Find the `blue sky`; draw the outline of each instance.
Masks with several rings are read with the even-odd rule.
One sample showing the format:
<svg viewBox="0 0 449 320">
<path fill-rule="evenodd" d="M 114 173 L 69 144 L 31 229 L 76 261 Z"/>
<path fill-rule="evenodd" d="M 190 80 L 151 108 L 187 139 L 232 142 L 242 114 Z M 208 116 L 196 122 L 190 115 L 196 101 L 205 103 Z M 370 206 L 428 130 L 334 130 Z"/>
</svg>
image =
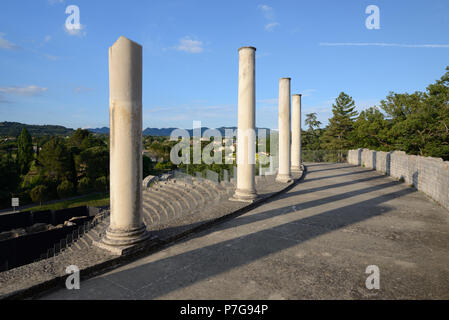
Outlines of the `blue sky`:
<svg viewBox="0 0 449 320">
<path fill-rule="evenodd" d="M 108 126 L 108 49 L 121 34 L 143 45 L 144 75 L 143 127 L 171 127 L 192 128 L 192 120 L 200 120 L 205 127 L 234 126 L 237 122 L 238 47 L 256 46 L 256 122 L 259 127 L 277 128 L 277 102 L 279 77 L 292 77 L 292 93 L 303 93 L 303 114 L 316 112 L 320 121 L 327 124 L 333 100 L 342 90 L 352 96 L 360 110 L 377 104 L 390 92 L 412 92 L 420 90 L 441 77 L 449 63 L 449 0 L 343 1 L 326 0 L 309 1 L 289 0 L 267 1 L 215 1 L 81 0 L 3 0 L 0 13 L 0 121 L 15 121 L 33 124 L 60 124 L 71 128 Z M 68 32 L 64 27 L 68 15 L 65 11 L 68 5 L 78 5 L 82 30 Z M 380 29 L 366 29 L 367 5 L 376 5 L 380 10 Z"/>
</svg>

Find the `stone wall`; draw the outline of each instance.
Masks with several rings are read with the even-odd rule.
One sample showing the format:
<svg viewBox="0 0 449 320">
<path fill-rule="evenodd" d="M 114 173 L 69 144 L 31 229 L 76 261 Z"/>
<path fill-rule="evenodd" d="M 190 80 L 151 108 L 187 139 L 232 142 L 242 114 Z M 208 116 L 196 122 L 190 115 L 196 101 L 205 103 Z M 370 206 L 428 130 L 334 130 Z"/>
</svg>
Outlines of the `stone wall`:
<svg viewBox="0 0 449 320">
<path fill-rule="evenodd" d="M 402 151 L 386 152 L 363 149 L 357 149 L 348 151 L 348 164 L 357 165 L 376 170 L 382 173 L 403 181 L 408 184 L 423 192 L 449 210 L 449 161 L 444 161 L 440 158 L 425 157 L 413 155 L 408 155 Z"/>
</svg>

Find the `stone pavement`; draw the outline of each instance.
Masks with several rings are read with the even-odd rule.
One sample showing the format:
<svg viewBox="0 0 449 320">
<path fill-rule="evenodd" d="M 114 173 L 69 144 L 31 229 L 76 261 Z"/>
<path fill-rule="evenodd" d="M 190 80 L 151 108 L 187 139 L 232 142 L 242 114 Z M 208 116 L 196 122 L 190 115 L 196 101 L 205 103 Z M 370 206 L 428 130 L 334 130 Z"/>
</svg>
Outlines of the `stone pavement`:
<svg viewBox="0 0 449 320">
<path fill-rule="evenodd" d="M 447 211 L 412 188 L 373 171 L 347 164 L 309 164 L 305 180 L 281 196 L 243 215 L 212 228 L 190 236 L 182 241 L 112 271 L 82 282 L 80 291 L 61 289 L 42 295 L 41 299 L 367 299 L 449 299 L 449 215 Z M 371 264 L 380 268 L 380 290 L 369 290 L 365 287 L 366 269 Z"/>
</svg>

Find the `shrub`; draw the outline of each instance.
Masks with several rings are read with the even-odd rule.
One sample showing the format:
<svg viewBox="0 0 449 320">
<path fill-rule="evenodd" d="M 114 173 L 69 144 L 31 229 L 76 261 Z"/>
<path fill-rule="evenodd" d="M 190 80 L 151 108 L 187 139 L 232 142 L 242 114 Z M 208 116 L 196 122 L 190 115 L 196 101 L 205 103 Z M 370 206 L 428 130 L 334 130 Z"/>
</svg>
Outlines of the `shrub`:
<svg viewBox="0 0 449 320">
<path fill-rule="evenodd" d="M 161 171 L 166 171 L 170 170 L 174 168 L 174 165 L 170 162 L 159 162 L 155 165 L 155 169 Z"/>
<path fill-rule="evenodd" d="M 89 193 L 91 190 L 91 183 L 89 178 L 85 177 L 81 179 L 78 184 L 78 193 L 83 194 Z"/>
<path fill-rule="evenodd" d="M 96 179 L 94 185 L 95 190 L 99 192 L 103 192 L 107 191 L 109 186 L 108 179 L 104 176 L 103 176 Z"/>
<path fill-rule="evenodd" d="M 30 195 L 33 202 L 38 202 L 41 204 L 43 203 L 41 202 L 47 199 L 47 187 L 44 185 L 38 185 L 31 190 Z"/>
<path fill-rule="evenodd" d="M 66 198 L 74 195 L 75 193 L 75 188 L 72 182 L 68 181 L 69 180 L 65 180 L 58 185 L 57 190 L 58 196 L 61 198 Z"/>
</svg>

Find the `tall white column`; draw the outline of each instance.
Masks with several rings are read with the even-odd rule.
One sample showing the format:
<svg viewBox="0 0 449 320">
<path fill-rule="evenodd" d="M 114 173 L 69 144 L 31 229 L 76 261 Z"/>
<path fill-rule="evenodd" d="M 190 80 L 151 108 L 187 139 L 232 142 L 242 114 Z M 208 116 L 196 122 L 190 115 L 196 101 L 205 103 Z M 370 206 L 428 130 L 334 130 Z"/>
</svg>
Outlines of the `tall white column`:
<svg viewBox="0 0 449 320">
<path fill-rule="evenodd" d="M 237 187 L 232 200 L 251 201 L 257 198 L 255 187 L 255 154 L 256 142 L 255 119 L 255 54 L 256 48 L 252 47 L 243 47 L 239 49 L 239 70 L 238 93 L 238 122 L 237 145 Z"/>
<path fill-rule="evenodd" d="M 301 171 L 301 111 L 301 94 L 296 94 L 292 96 L 292 129 L 291 157 L 291 172 L 297 172 Z"/>
<path fill-rule="evenodd" d="M 292 180 L 291 174 L 290 161 L 291 161 L 290 156 L 290 110 L 291 106 L 290 97 L 290 78 L 281 78 L 279 82 L 279 165 L 278 174 L 275 181 L 286 183 Z"/>
<path fill-rule="evenodd" d="M 130 246 L 148 238 L 148 234 L 142 218 L 142 46 L 122 36 L 109 49 L 110 117 L 110 203 L 111 209 L 110 224 L 101 243 L 111 246 Z"/>
</svg>

